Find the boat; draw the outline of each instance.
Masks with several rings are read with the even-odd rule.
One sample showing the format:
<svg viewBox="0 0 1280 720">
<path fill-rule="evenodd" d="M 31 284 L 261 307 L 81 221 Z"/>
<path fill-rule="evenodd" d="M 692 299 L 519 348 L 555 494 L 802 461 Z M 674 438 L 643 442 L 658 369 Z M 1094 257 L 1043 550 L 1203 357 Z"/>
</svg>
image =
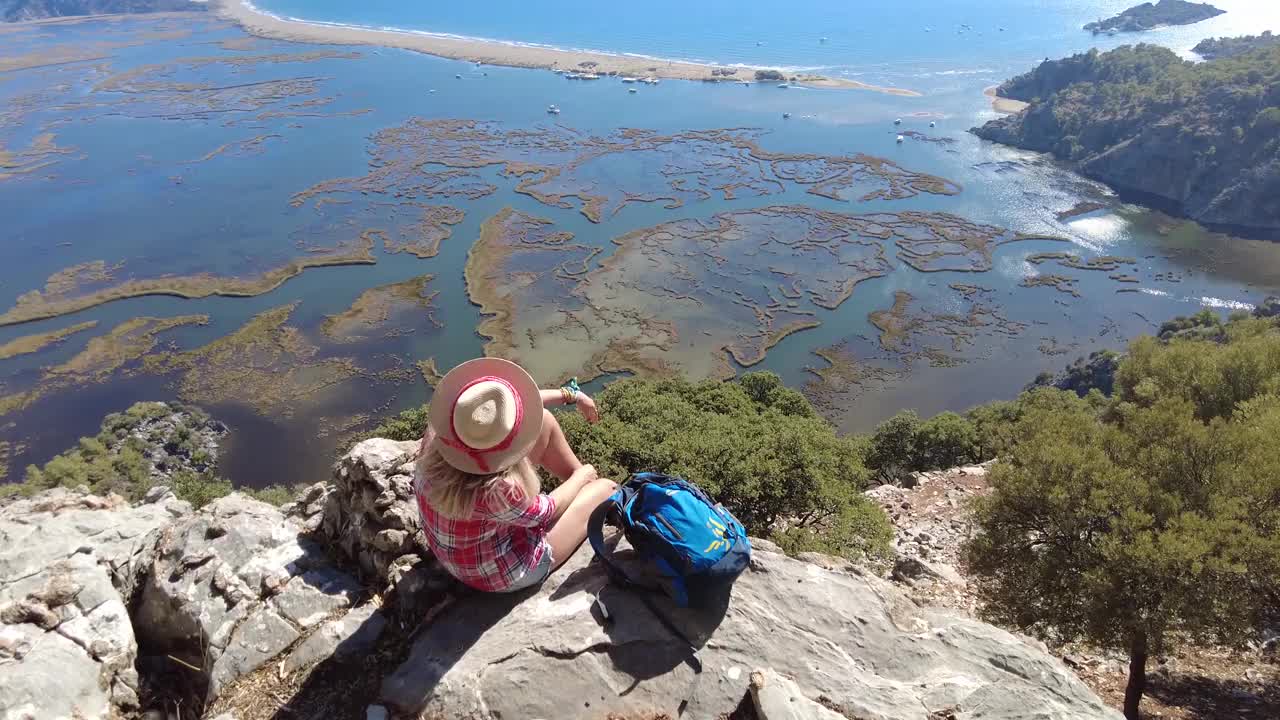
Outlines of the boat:
<svg viewBox="0 0 1280 720">
<path fill-rule="evenodd" d="M 896 138 L 896 142 L 900 144 L 904 142 L 905 138 L 903 135 L 899 134 Z"/>
<path fill-rule="evenodd" d="M 791 113 L 789 112 L 784 112 L 783 114 L 783 118 L 785 119 L 789 119 L 791 117 Z"/>
<path fill-rule="evenodd" d="M 629 88 L 628 91 L 629 93 L 634 94 L 638 92 L 639 91 L 635 88 Z"/>
<path fill-rule="evenodd" d="M 629 77 L 628 77 L 624 77 L 620 80 L 624 83 L 635 83 L 637 79 Z"/>
<path fill-rule="evenodd" d="M 828 41 L 828 38 L 824 36 L 819 38 L 819 42 L 824 43 Z"/>
<path fill-rule="evenodd" d="M 455 77 L 455 79 L 462 79 L 462 75 L 460 74 L 456 74 Z"/>
<path fill-rule="evenodd" d="M 898 118 L 894 120 L 894 124 L 897 125 L 901 125 L 902 123 L 902 118 Z"/>
<path fill-rule="evenodd" d="M 778 85 L 777 86 L 777 87 L 782 89 L 786 89 L 790 87 L 787 83 L 782 83 Z"/>
<path fill-rule="evenodd" d="M 582 79 L 582 75 L 578 73 L 567 73 L 563 76 L 567 79 L 572 80 Z"/>
<path fill-rule="evenodd" d="M 554 104 L 550 104 L 547 108 L 547 113 L 552 114 L 560 114 L 561 110 L 558 106 Z"/>
<path fill-rule="evenodd" d="M 932 128 L 936 127 L 936 122 L 932 121 L 929 123 L 929 127 Z"/>
<path fill-rule="evenodd" d="M 428 92 L 429 94 L 433 94 L 437 91 L 434 89 L 429 89 Z"/>
<path fill-rule="evenodd" d="M 750 86 L 751 83 L 748 81 L 741 81 L 741 83 L 740 84 L 744 86 Z"/>
</svg>

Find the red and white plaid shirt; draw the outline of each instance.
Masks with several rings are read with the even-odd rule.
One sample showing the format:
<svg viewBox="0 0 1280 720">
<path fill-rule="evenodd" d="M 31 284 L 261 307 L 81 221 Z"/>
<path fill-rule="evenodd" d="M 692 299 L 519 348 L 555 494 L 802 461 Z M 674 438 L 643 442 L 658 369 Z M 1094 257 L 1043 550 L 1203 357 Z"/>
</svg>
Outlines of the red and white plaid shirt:
<svg viewBox="0 0 1280 720">
<path fill-rule="evenodd" d="M 528 572 L 536 568 L 548 549 L 544 537 L 555 515 L 556 504 L 549 495 L 541 494 L 530 500 L 514 485 L 499 493 L 490 493 L 481 498 L 469 518 L 460 520 L 439 515 L 427 502 L 426 497 L 430 487 L 429 480 L 419 473 L 415 480 L 415 492 L 425 535 L 435 557 L 455 577 L 469 586 L 488 592 L 500 592 L 508 589 Z"/>
</svg>

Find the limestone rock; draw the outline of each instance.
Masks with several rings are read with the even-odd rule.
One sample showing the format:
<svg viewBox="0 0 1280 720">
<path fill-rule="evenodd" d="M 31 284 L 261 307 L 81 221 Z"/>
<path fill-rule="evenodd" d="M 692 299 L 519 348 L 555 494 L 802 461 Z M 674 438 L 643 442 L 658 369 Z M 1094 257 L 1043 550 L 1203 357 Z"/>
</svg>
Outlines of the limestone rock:
<svg viewBox="0 0 1280 720">
<path fill-rule="evenodd" d="M 299 644 L 285 659 L 285 671 L 295 672 L 332 657 L 340 659 L 365 653 L 373 647 L 387 623 L 385 616 L 371 603 L 349 612 L 342 618 L 325 623 Z"/>
<path fill-rule="evenodd" d="M 310 487 L 290 512 L 306 528 L 314 530 L 325 542 L 340 550 L 358 566 L 362 576 L 381 590 L 396 584 L 390 574 L 394 563 L 404 555 L 430 556 L 421 536 L 419 517 L 412 491 L 413 460 L 420 444 L 415 441 L 400 442 L 382 439 L 369 439 L 358 444 L 337 464 L 333 482 Z"/>
<path fill-rule="evenodd" d="M 274 506 L 234 493 L 214 501 L 193 516 L 166 529 L 157 546 L 157 553 L 142 591 L 135 619 L 139 634 L 157 651 L 169 653 L 198 667 L 211 668 L 208 699 L 212 700 L 233 680 L 271 660 L 299 638 L 306 628 L 319 622 L 331 612 L 349 605 L 360 591 L 355 579 L 335 567 L 321 545 L 300 535 L 298 526 Z"/>
<path fill-rule="evenodd" d="M 848 720 L 843 716 L 806 697 L 794 682 L 778 674 L 770 669 L 752 673 L 750 689 L 758 720 Z"/>
<path fill-rule="evenodd" d="M 216 697 L 227 684 L 239 677 L 255 670 L 266 662 L 274 658 L 296 640 L 300 634 L 294 627 L 269 608 L 261 607 L 238 626 L 225 650 L 214 664 L 210 681 L 209 696 Z"/>
<path fill-rule="evenodd" d="M 552 717 L 562 720 L 659 711 L 688 718 L 719 718 L 732 712 L 748 694 L 749 669 L 767 666 L 792 679 L 799 693 L 847 716 L 878 720 L 919 720 L 929 713 L 953 712 L 993 720 L 1025 718 L 1029 707 L 1047 719 L 1086 720 L 1119 718 L 1061 663 L 1032 642 L 996 628 L 943 611 L 917 607 L 899 588 L 882 579 L 826 569 L 773 552 L 763 543 L 756 546 L 751 569 L 739 579 L 725 609 L 693 612 L 666 606 L 667 615 L 699 646 L 695 660 L 634 594 L 611 584 L 588 550 L 579 551 L 538 590 L 507 596 L 479 596 L 446 610 L 417 641 L 401 667 L 383 681 L 381 698 L 392 710 L 424 717 Z M 593 607 L 597 593 L 613 621 L 606 627 Z"/>
<path fill-rule="evenodd" d="M 116 496 L 104 498 L 64 489 L 56 489 L 0 507 L 0 664 L 4 682 L 0 682 L 0 705 L 5 717 L 55 717 L 104 718 L 137 705 L 138 677 L 134 667 L 138 647 L 127 611 L 139 579 L 151 561 L 160 529 L 190 512 L 190 506 L 169 494 L 159 494 L 150 502 L 133 508 Z"/>
</svg>

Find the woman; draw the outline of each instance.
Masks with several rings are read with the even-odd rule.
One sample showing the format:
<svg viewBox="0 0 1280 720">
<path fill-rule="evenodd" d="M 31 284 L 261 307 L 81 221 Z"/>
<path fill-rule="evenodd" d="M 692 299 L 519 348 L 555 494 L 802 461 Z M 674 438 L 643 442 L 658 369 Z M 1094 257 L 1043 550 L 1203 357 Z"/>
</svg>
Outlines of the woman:
<svg viewBox="0 0 1280 720">
<path fill-rule="evenodd" d="M 427 426 L 416 467 L 415 490 L 426 537 L 435 557 L 461 582 L 487 592 L 515 592 L 541 583 L 583 543 L 590 512 L 617 489 L 613 482 L 598 477 L 593 467 L 582 464 L 570 448 L 559 425 L 547 406 L 574 404 L 589 422 L 596 422 L 599 414 L 591 398 L 574 387 L 541 391 L 529 374 L 513 362 L 483 357 L 454 367 L 438 384 L 429 409 Z M 542 494 L 536 465 L 563 480 L 550 494 Z"/>
</svg>

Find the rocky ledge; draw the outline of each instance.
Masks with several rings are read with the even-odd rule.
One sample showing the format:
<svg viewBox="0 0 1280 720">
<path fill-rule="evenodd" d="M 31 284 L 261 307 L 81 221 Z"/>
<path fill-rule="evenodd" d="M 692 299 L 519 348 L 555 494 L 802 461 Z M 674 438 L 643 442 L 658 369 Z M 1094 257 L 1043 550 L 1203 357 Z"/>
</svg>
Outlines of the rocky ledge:
<svg viewBox="0 0 1280 720">
<path fill-rule="evenodd" d="M 789 558 L 768 542 L 757 540 L 753 562 L 722 607 L 698 612 L 661 608 L 697 647 L 683 645 L 635 594 L 610 584 L 585 548 L 540 589 L 511 596 L 483 596 L 458 589 L 423 550 L 408 485 L 415 444 L 372 439 L 359 445 L 336 467 L 334 481 L 313 486 L 283 510 L 234 493 L 196 512 L 161 488 L 138 504 L 59 489 L 0 507 L 0 664 L 0 715 L 6 718 L 113 718 L 155 708 L 167 672 L 181 674 L 185 708 L 202 708 L 202 717 L 314 717 L 306 693 L 327 692 L 372 718 L 724 718 L 752 706 L 757 718 L 1024 718 L 1032 707 L 1039 718 L 1117 718 L 1045 647 L 957 613 L 922 605 L 888 581 L 867 574 L 847 561 L 818 555 Z M 328 717 L 349 717 L 329 706 Z M 916 532 L 913 544 L 931 542 Z"/>
</svg>

